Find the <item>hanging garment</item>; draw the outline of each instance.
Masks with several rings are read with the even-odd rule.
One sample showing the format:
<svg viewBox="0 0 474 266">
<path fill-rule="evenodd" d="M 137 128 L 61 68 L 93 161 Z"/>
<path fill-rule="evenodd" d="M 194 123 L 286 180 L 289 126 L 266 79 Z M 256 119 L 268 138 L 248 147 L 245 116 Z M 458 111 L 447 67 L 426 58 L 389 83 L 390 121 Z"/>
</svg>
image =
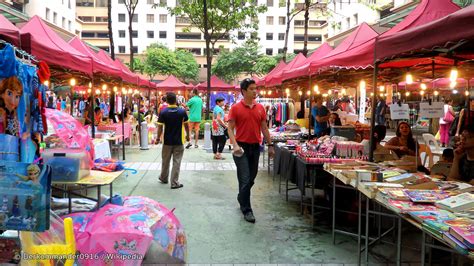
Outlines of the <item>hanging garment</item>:
<svg viewBox="0 0 474 266">
<path fill-rule="evenodd" d="M 6 78 L 17 75 L 18 62 L 16 58 L 15 53 L 13 46 L 9 44 L 5 44 L 2 50 L 0 50 L 0 79 L 5 78 Z"/>
<path fill-rule="evenodd" d="M 290 102 L 289 105 L 289 119 L 294 120 L 295 120 L 295 106 L 293 102 Z"/>
</svg>

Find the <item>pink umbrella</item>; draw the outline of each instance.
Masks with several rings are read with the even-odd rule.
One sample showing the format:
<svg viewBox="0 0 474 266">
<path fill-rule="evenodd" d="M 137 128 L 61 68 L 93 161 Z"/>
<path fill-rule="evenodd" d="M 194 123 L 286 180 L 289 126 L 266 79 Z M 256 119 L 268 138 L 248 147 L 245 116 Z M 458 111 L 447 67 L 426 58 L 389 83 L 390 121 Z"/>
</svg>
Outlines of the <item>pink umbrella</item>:
<svg viewBox="0 0 474 266">
<path fill-rule="evenodd" d="M 89 153 L 91 162 L 93 161 L 94 157 L 94 150 L 92 142 L 90 137 L 88 133 L 84 128 L 81 123 L 68 114 L 59 110 L 46 108 L 46 117 L 53 127 L 56 134 L 65 144 L 67 148 L 78 149 L 76 148 L 81 148 Z"/>
</svg>

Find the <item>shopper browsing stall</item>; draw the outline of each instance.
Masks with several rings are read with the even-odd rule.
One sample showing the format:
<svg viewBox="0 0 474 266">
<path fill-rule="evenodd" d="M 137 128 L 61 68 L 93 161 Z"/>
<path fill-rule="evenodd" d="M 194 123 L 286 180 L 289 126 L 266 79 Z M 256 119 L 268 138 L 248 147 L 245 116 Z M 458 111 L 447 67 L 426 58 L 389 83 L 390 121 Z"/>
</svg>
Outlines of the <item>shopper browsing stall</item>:
<svg viewBox="0 0 474 266">
<path fill-rule="evenodd" d="M 233 158 L 237 168 L 237 174 L 239 185 L 239 193 L 237 198 L 245 220 L 254 224 L 255 219 L 251 205 L 250 197 L 251 195 L 251 189 L 254 183 L 258 170 L 260 151 L 260 144 L 262 141 L 262 133 L 269 147 L 268 156 L 273 157 L 274 151 L 266 121 L 266 115 L 264 107 L 255 101 L 257 94 L 257 88 L 254 80 L 246 78 L 240 85 L 242 94 L 244 98 L 238 103 L 232 106 L 229 115 L 229 136 L 232 141 L 234 153 Z"/>
<path fill-rule="evenodd" d="M 193 89 L 192 93 L 193 97 L 188 101 L 187 106 L 189 109 L 189 117 L 191 130 L 194 132 L 195 148 L 198 148 L 198 144 L 199 132 L 202 114 L 203 101 L 199 96 L 198 90 L 197 89 Z M 190 141 L 186 147 L 188 150 L 192 145 Z"/>
<path fill-rule="evenodd" d="M 315 98 L 315 105 L 312 109 L 312 116 L 314 120 L 314 130 L 316 137 L 320 137 L 327 134 L 329 116 L 330 116 L 329 110 L 323 104 L 323 99 L 321 95 L 317 95 Z"/>
<path fill-rule="evenodd" d="M 474 125 L 471 125 L 464 130 L 461 135 L 460 141 L 458 147 L 454 151 L 454 160 L 449 175 L 448 180 L 459 180 L 470 183 L 470 184 L 474 184 Z"/>
<path fill-rule="evenodd" d="M 455 115 L 452 105 L 452 100 L 448 99 L 445 100 L 444 109 L 444 117 L 439 118 L 440 130 L 439 128 L 440 134 L 440 140 L 442 147 L 445 147 L 449 145 L 449 130 L 453 122 Z"/>
<path fill-rule="evenodd" d="M 212 131 L 211 129 L 212 137 L 212 143 L 213 147 L 214 159 L 218 160 L 220 159 L 224 159 L 221 154 L 225 146 L 226 140 L 225 131 L 227 127 L 224 121 L 225 114 L 222 108 L 224 105 L 224 99 L 220 97 L 216 99 L 216 105 L 214 108 L 213 112 Z"/>
</svg>

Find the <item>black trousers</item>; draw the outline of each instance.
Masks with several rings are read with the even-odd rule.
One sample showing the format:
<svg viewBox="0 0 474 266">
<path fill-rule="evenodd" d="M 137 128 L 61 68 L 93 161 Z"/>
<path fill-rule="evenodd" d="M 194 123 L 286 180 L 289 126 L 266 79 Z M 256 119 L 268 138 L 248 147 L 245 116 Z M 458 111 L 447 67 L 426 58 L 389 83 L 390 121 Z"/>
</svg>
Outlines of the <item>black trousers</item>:
<svg viewBox="0 0 474 266">
<path fill-rule="evenodd" d="M 217 152 L 222 153 L 223 150 L 225 146 L 226 140 L 225 134 L 221 136 L 212 136 L 212 140 L 213 152 L 215 155 Z"/>
<path fill-rule="evenodd" d="M 242 213 L 245 214 L 248 212 L 252 212 L 251 203 L 250 196 L 251 198 L 251 189 L 254 184 L 255 179 L 258 172 L 258 168 L 260 152 L 260 148 L 259 144 L 251 144 L 238 142 L 239 146 L 244 150 L 244 154 L 240 157 L 233 155 L 233 158 L 236 165 L 237 170 L 237 174 L 239 186 L 239 192 L 237 197 Z"/>
</svg>

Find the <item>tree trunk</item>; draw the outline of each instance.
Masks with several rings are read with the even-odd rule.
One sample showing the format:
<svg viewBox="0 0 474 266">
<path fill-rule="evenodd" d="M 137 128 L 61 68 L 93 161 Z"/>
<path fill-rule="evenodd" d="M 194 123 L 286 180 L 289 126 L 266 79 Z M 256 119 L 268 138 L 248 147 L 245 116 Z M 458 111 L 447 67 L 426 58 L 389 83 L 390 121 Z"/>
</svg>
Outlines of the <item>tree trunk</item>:
<svg viewBox="0 0 474 266">
<path fill-rule="evenodd" d="M 207 1 L 207 0 L 203 0 L 203 8 L 204 30 L 204 36 L 206 43 L 206 51 L 207 73 L 207 90 L 206 111 L 206 120 L 209 120 L 209 116 L 211 88 L 210 79 L 211 81 L 211 73 L 212 55 L 210 49 L 210 39 L 208 25 Z"/>
<path fill-rule="evenodd" d="M 290 25 L 291 21 L 290 18 L 291 12 L 290 14 L 290 9 L 291 1 L 289 0 L 287 0 L 287 9 L 286 24 L 285 39 L 285 43 L 283 49 L 283 60 L 286 61 L 286 56 L 288 48 L 288 42 Z"/>
<path fill-rule="evenodd" d="M 311 0 L 305 0 L 305 12 L 304 19 L 305 17 L 304 24 L 304 42 L 303 55 L 306 56 L 307 56 L 308 52 L 307 43 L 308 45 L 308 33 L 309 15 L 309 9 Z"/>
<path fill-rule="evenodd" d="M 128 12 L 129 18 L 129 25 L 128 29 L 129 31 L 129 35 L 130 53 L 130 59 L 129 57 L 130 62 L 130 66 L 132 71 L 134 71 L 134 65 L 133 61 L 134 59 L 133 44 L 133 40 L 132 31 L 133 33 L 132 25 L 133 13 Z"/>
<path fill-rule="evenodd" d="M 115 60 L 114 42 L 113 39 L 112 20 L 112 3 L 111 5 L 112 0 L 108 0 L 108 29 L 110 45 L 110 54 L 112 59 Z"/>
</svg>

